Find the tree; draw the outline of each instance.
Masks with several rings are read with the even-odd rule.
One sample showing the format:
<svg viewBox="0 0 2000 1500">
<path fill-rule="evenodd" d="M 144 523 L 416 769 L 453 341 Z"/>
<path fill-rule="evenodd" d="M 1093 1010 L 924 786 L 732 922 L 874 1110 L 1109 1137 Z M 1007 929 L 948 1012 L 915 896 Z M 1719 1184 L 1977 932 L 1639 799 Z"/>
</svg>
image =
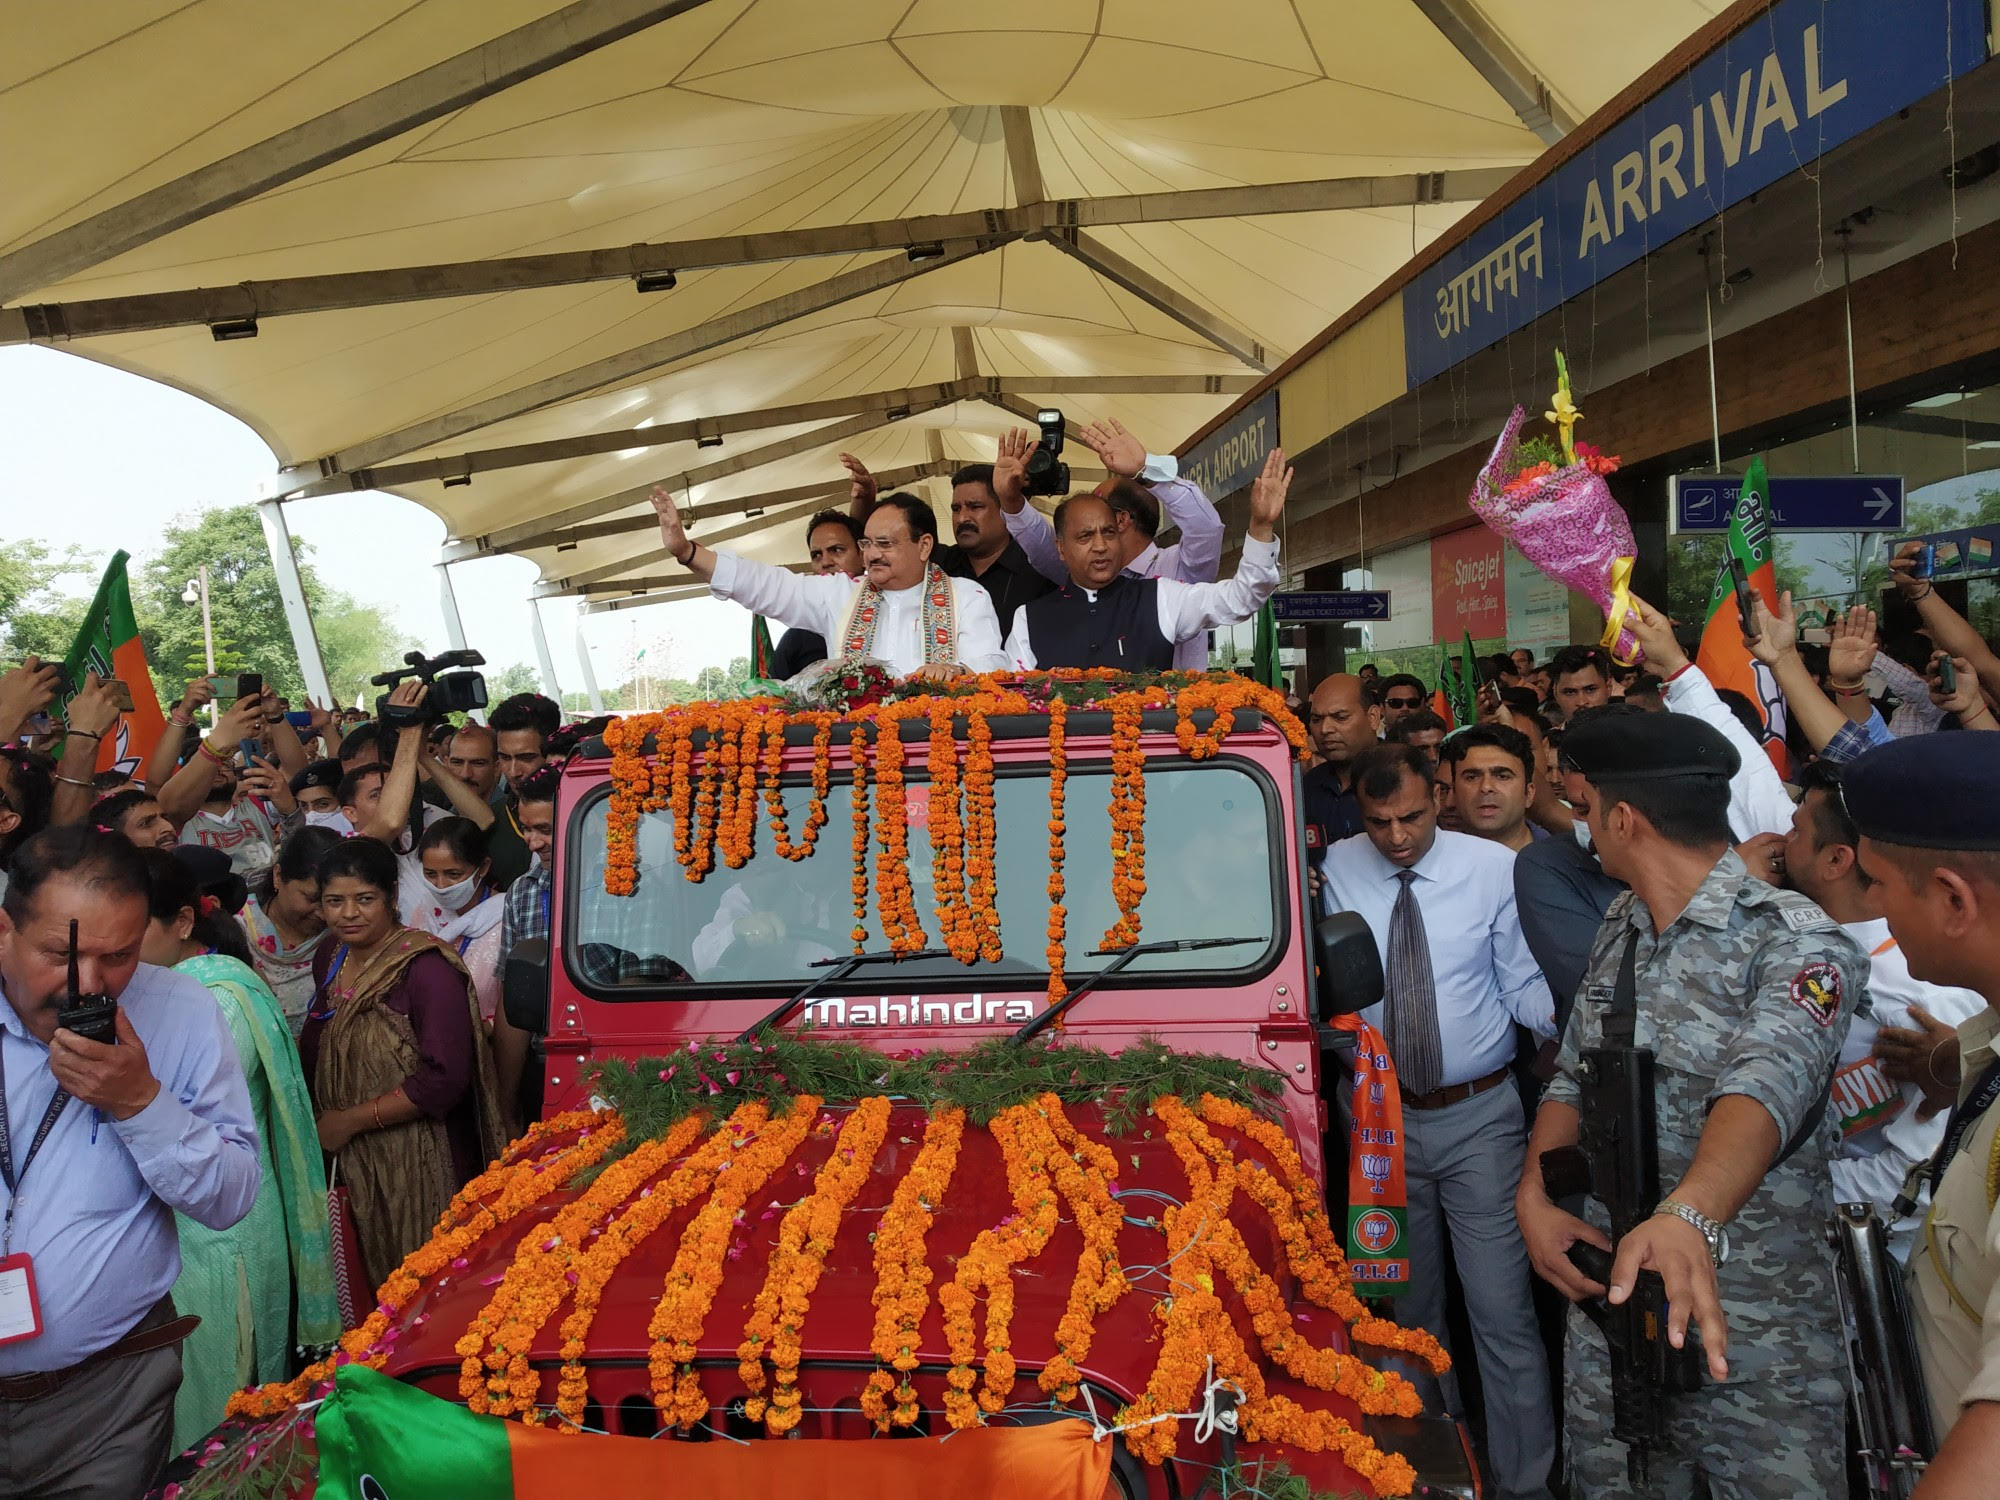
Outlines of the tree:
<svg viewBox="0 0 2000 1500">
<path fill-rule="evenodd" d="M 489 702 L 496 705 L 512 697 L 522 694 L 537 694 L 541 692 L 541 684 L 538 672 L 524 663 L 517 662 L 497 673 L 487 672 Z"/>
<path fill-rule="evenodd" d="M 1668 597 L 1665 606 L 1672 619 L 1681 624 L 1699 626 L 1706 621 L 1711 593 L 1717 576 L 1727 561 L 1727 540 L 1725 532 L 1691 536 L 1683 535 L 1670 540 L 1667 553 Z M 1773 567 L 1778 591 L 1800 591 L 1805 585 L 1806 571 L 1792 562 L 1790 545 L 1782 535 L 1774 537 Z"/>
<path fill-rule="evenodd" d="M 0 544 L 0 640 L 4 640 L 4 655 L 10 663 L 30 654 L 59 660 L 67 654 L 81 625 L 102 559 L 72 546 L 57 554 L 41 541 L 26 539 Z"/>
<path fill-rule="evenodd" d="M 186 679 L 202 673 L 204 657 L 200 608 L 183 602 L 183 589 L 207 565 L 217 672 L 258 671 L 282 695 L 301 701 L 307 692 L 256 507 L 245 504 L 178 520 L 164 529 L 160 553 L 148 560 L 135 584 L 135 608 L 162 698 L 172 698 Z M 321 582 L 310 561 L 310 547 L 294 542 L 298 570 L 334 695 L 344 703 L 374 696 L 366 678 L 394 666 L 411 643 L 381 611 Z"/>
</svg>

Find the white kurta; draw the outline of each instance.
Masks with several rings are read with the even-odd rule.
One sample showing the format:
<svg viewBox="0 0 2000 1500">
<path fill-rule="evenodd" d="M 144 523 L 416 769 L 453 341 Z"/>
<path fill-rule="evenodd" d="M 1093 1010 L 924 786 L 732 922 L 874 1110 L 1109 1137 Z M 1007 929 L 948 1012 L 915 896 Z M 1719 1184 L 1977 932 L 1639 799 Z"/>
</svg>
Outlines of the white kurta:
<svg viewBox="0 0 2000 1500">
<path fill-rule="evenodd" d="M 863 583 L 840 575 L 802 575 L 720 551 L 710 586 L 715 597 L 731 600 L 786 625 L 820 634 L 837 657 L 844 628 Z M 999 624 L 989 595 L 977 581 L 950 577 L 956 634 L 955 661 L 976 672 L 1010 670 L 1011 662 L 1002 649 Z M 922 584 L 900 590 L 885 590 L 873 653 L 898 678 L 906 676 L 925 665 Z"/>
</svg>

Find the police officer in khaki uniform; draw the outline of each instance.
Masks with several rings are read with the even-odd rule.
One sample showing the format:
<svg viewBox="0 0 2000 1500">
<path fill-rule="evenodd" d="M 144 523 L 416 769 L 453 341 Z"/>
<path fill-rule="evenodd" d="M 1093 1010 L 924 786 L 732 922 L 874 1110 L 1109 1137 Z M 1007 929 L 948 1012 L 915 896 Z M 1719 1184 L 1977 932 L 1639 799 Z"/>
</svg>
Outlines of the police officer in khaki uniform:
<svg viewBox="0 0 2000 1500">
<path fill-rule="evenodd" d="M 1566 795 L 1587 823 L 1606 873 L 1631 886 L 1606 912 L 1532 1136 L 1516 1209 L 1535 1270 L 1574 1301 L 1607 1292 L 1572 1265 L 1565 1252 L 1580 1239 L 1615 1253 L 1609 1295 L 1623 1302 L 1643 1269 L 1660 1273 L 1669 1299 L 1668 1338 L 1678 1346 L 1698 1329 L 1707 1378 L 1699 1391 L 1665 1395 L 1667 1443 L 1649 1453 L 1649 1482 L 1665 1495 L 1688 1495 L 1700 1474 L 1715 1500 L 1793 1500 L 1842 1492 L 1846 1385 L 1832 1255 L 1823 1230 L 1833 1205 L 1827 1164 L 1837 1133 L 1822 1104 L 1846 1031 L 1866 986 L 1867 957 L 1813 902 L 1752 877 L 1730 844 L 1729 783 L 1739 755 L 1714 727 L 1684 716 L 1609 717 L 1574 729 L 1561 746 Z M 1601 1204 L 1591 1199 L 1587 1222 L 1550 1202 L 1540 1178 L 1541 1154 L 1578 1141 L 1580 1054 L 1603 1045 L 1627 947 L 1634 956 L 1633 1046 L 1653 1051 L 1661 1203 L 1614 1247 Z M 1612 1437 L 1610 1359 L 1602 1334 L 1572 1309 L 1565 1352 L 1565 1419 L 1573 1497 L 1632 1495 L 1626 1448 Z"/>
<path fill-rule="evenodd" d="M 1874 881 L 1873 894 L 1916 979 L 1977 990 L 1988 1007 L 1959 1027 L 1960 1089 L 1933 1171 L 1933 1202 L 1909 1264 L 1909 1283 L 1918 1344 L 1941 1449 L 1915 1493 L 1919 1500 L 1968 1500 L 2000 1494 L 2000 1216 L 2000 1107 L 1993 1107 L 2000 1085 L 2000 833 L 2000 735 L 1951 731 L 1906 738 L 1867 753 L 1844 770 L 1843 789 L 1848 810 L 1860 832 L 1860 866 Z"/>
</svg>

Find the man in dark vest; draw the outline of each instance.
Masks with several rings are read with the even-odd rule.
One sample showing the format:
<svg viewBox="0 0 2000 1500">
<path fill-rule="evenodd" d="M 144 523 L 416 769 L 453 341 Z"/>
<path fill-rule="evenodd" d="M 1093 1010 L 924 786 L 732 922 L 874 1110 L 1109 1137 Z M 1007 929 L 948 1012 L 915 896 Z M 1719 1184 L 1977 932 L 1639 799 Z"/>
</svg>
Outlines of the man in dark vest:
<svg viewBox="0 0 2000 1500">
<path fill-rule="evenodd" d="M 1176 644 L 1252 617 L 1280 583 L 1275 525 L 1282 513 L 1292 475 L 1281 450 L 1273 450 L 1252 488 L 1249 525 L 1234 578 L 1194 585 L 1167 578 L 1138 578 L 1123 573 L 1123 539 L 1112 507 L 1094 494 L 1073 494 L 1057 507 L 1053 521 L 1058 550 L 1070 578 L 1063 587 L 1016 610 L 1005 649 L 1019 668 L 1108 667 L 1131 671 L 1164 671 L 1173 666 Z M 995 471 L 996 490 L 1009 460 L 1004 451 Z"/>
</svg>

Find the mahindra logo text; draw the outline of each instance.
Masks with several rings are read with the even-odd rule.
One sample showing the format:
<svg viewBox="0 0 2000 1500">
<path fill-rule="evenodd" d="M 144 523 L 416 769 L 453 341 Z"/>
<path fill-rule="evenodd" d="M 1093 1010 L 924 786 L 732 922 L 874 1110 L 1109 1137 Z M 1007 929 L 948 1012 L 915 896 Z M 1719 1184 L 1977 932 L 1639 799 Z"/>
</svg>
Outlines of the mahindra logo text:
<svg viewBox="0 0 2000 1500">
<path fill-rule="evenodd" d="M 884 996 L 874 1001 L 836 997 L 815 998 L 806 1002 L 804 1020 L 807 1025 L 838 1027 L 967 1025 L 1026 1022 L 1036 1014 L 1035 1002 L 1028 998 L 987 998 L 977 994 L 959 1001 L 930 1001 L 914 995 L 903 1001 Z"/>
</svg>

